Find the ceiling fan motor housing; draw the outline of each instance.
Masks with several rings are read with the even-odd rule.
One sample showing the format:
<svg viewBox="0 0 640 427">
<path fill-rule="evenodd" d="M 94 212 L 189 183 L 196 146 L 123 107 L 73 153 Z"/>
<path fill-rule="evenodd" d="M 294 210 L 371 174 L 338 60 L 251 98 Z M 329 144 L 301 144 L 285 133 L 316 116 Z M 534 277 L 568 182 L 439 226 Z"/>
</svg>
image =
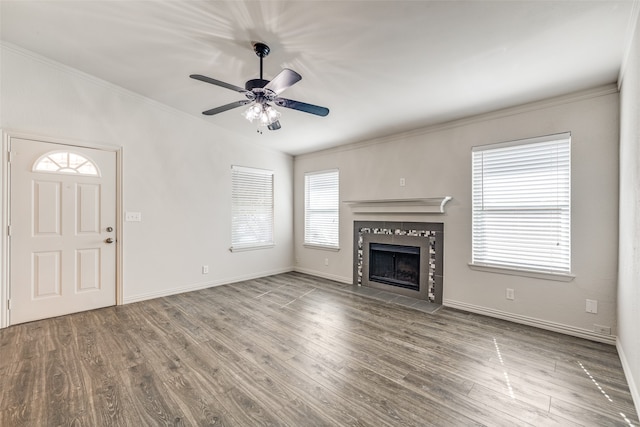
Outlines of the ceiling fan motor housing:
<svg viewBox="0 0 640 427">
<path fill-rule="evenodd" d="M 258 79 L 250 79 L 252 80 L 248 80 L 245 84 L 245 88 L 247 91 L 251 91 L 256 88 L 262 88 L 268 84 L 270 80 Z"/>
</svg>

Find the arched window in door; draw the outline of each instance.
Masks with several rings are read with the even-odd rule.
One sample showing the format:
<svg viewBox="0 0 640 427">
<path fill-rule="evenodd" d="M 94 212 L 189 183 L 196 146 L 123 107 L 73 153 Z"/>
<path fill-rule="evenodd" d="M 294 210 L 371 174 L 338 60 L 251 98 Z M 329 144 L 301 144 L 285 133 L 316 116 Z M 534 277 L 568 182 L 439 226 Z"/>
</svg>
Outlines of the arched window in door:
<svg viewBox="0 0 640 427">
<path fill-rule="evenodd" d="M 86 175 L 89 176 L 100 176 L 99 170 L 96 164 L 85 156 L 77 153 L 66 151 L 56 151 L 47 153 L 39 158 L 35 163 L 32 170 L 35 172 L 41 172 Z"/>
</svg>

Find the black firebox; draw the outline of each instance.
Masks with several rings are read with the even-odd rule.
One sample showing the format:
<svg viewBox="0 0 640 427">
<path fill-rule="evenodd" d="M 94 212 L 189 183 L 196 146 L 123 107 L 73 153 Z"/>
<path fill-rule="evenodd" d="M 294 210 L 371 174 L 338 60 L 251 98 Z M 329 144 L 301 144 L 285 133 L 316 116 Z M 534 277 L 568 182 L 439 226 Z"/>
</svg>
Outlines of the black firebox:
<svg viewBox="0 0 640 427">
<path fill-rule="evenodd" d="M 418 291 L 420 290 L 420 247 L 377 243 L 371 243 L 369 246 L 369 280 Z"/>
</svg>

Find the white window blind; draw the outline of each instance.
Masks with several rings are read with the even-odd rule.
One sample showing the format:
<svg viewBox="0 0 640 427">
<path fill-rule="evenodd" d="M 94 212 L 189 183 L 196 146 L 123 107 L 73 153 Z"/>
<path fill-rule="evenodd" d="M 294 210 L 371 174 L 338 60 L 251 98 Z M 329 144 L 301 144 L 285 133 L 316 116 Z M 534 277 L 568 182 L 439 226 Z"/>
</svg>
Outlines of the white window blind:
<svg viewBox="0 0 640 427">
<path fill-rule="evenodd" d="M 304 243 L 310 245 L 324 246 L 332 248 L 339 248 L 339 170 L 327 170 L 305 174 L 305 212 Z"/>
<path fill-rule="evenodd" d="M 530 271 L 569 274 L 571 267 L 570 207 L 571 203 L 570 153 L 571 133 L 560 134 L 505 143 L 474 147 L 472 165 L 472 199 L 473 211 L 472 264 Z"/>
<path fill-rule="evenodd" d="M 236 166 L 232 166 L 232 250 L 239 250 L 273 245 L 274 214 L 273 175 L 272 171 Z"/>
</svg>

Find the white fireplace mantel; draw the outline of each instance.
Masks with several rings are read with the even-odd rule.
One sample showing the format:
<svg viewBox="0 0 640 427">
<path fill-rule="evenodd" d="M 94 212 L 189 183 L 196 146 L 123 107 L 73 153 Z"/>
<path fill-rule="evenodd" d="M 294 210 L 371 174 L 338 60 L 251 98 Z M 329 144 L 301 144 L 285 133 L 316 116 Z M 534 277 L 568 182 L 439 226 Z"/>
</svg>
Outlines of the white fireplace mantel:
<svg viewBox="0 0 640 427">
<path fill-rule="evenodd" d="M 418 198 L 394 199 L 356 200 L 343 201 L 344 204 L 350 205 L 353 213 L 364 214 L 445 214 L 445 204 L 453 198 L 450 196 L 442 197 Z"/>
</svg>

